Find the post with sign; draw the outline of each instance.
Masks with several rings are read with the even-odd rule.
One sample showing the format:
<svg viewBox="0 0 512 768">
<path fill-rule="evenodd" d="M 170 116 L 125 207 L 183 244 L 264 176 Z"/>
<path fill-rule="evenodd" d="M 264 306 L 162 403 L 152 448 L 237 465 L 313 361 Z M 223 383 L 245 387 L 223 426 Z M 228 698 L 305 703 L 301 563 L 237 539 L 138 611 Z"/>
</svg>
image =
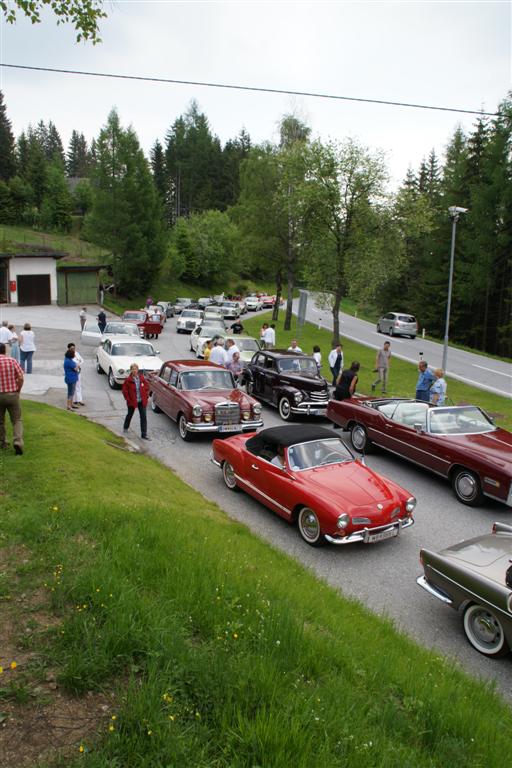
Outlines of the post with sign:
<svg viewBox="0 0 512 768">
<path fill-rule="evenodd" d="M 299 290 L 299 300 L 297 318 L 297 339 L 300 338 L 301 332 L 306 319 L 306 313 L 308 292 L 305 290 Z"/>
</svg>

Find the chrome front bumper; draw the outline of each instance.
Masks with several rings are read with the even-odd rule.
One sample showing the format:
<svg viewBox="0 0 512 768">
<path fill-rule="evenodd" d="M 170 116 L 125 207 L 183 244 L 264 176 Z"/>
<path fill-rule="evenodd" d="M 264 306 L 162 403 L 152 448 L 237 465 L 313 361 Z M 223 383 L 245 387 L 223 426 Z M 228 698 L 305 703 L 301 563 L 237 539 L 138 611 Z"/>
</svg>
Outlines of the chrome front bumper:
<svg viewBox="0 0 512 768">
<path fill-rule="evenodd" d="M 327 411 L 327 402 L 325 405 L 321 402 L 316 403 L 314 402 L 302 402 L 297 405 L 291 406 L 290 410 L 292 414 L 317 415 L 325 416 Z"/>
<path fill-rule="evenodd" d="M 225 425 L 220 425 L 213 423 L 201 423 L 187 422 L 187 431 L 199 433 L 208 432 L 218 432 L 222 434 L 236 434 L 245 431 L 254 431 L 263 426 L 263 420 L 257 421 L 244 421 L 237 424 L 235 429 L 231 430 L 221 430 L 220 427 Z"/>
<path fill-rule="evenodd" d="M 453 604 L 453 600 L 450 598 L 443 592 L 439 589 L 428 582 L 425 575 L 421 575 L 416 579 L 416 583 L 431 595 L 435 597 L 444 603 L 451 605 Z"/>
<path fill-rule="evenodd" d="M 389 524 L 372 528 L 366 528 L 354 532 L 348 536 L 341 538 L 334 537 L 326 534 L 325 539 L 330 543 L 336 545 L 342 545 L 359 542 L 362 542 L 366 544 L 371 543 L 370 537 L 376 534 L 384 533 L 388 531 L 396 530 L 397 537 L 400 531 L 413 525 L 415 520 L 411 517 L 392 524 Z M 388 537 L 393 539 L 393 536 Z"/>
</svg>

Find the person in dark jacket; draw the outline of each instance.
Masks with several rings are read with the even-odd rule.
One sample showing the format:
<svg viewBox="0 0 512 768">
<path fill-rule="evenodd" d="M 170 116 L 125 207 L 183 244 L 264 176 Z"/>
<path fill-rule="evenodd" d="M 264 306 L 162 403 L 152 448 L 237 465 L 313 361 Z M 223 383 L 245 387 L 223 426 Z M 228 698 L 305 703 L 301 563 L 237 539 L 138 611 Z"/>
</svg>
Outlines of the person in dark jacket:
<svg viewBox="0 0 512 768">
<path fill-rule="evenodd" d="M 150 440 L 147 434 L 147 423 L 146 408 L 148 400 L 149 390 L 148 384 L 136 363 L 132 363 L 130 367 L 130 372 L 122 386 L 122 392 L 127 404 L 127 414 L 124 421 L 123 431 L 127 432 L 133 415 L 136 409 L 138 409 L 140 417 L 141 435 L 142 439 Z"/>
<path fill-rule="evenodd" d="M 100 332 L 102 335 L 104 331 L 107 323 L 107 318 L 105 312 L 101 309 L 97 316 L 98 325 L 100 330 Z"/>
<path fill-rule="evenodd" d="M 337 380 L 337 384 L 335 389 L 334 396 L 335 400 L 343 400 L 352 397 L 355 391 L 358 379 L 358 374 L 360 367 L 360 362 L 354 361 L 349 369 L 344 370 L 339 376 Z"/>
<path fill-rule="evenodd" d="M 74 357 L 75 351 L 74 349 L 68 349 L 65 354 L 64 361 L 64 376 L 67 387 L 67 410 L 75 410 L 79 407 L 73 405 L 73 398 L 80 371 L 80 367 Z"/>
</svg>

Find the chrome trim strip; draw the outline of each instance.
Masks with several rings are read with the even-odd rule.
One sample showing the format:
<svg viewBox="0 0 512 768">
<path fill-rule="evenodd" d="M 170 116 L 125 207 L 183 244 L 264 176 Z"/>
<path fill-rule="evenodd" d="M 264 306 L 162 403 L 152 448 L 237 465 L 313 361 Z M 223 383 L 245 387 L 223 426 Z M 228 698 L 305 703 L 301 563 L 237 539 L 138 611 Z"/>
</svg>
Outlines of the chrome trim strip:
<svg viewBox="0 0 512 768">
<path fill-rule="evenodd" d="M 291 516 L 292 511 L 279 503 L 244 478 L 236 474 L 235 475 L 236 479 L 241 483 L 249 487 L 255 491 L 259 495 L 266 499 L 274 505 L 278 507 L 283 510 L 286 514 Z"/>
<path fill-rule="evenodd" d="M 215 465 L 220 468 L 222 467 L 222 466 L 221 462 L 217 461 L 214 456 L 213 452 L 214 451 L 210 452 L 210 461 Z"/>
<path fill-rule="evenodd" d="M 426 591 L 430 594 L 438 599 L 443 602 L 449 605 L 453 605 L 453 600 L 447 597 L 443 592 L 439 590 L 428 582 L 425 575 L 421 575 L 416 579 L 416 583 Z"/>
<path fill-rule="evenodd" d="M 443 578 L 451 583 L 456 587 L 462 590 L 467 594 L 471 595 L 480 604 L 485 604 L 497 611 L 510 618 L 510 611 L 506 611 L 493 603 L 490 602 L 476 593 L 464 586 L 440 571 L 429 564 L 427 564 L 429 568 Z M 508 603 L 512 592 L 510 592 L 509 598 L 506 599 Z"/>
<path fill-rule="evenodd" d="M 199 424 L 187 422 L 187 430 L 191 432 L 218 432 L 220 426 L 225 426 L 212 423 Z M 237 434 L 246 430 L 253 430 L 263 426 L 263 421 L 247 421 L 241 422 L 242 430 L 232 430 L 233 434 Z M 229 434 L 229 430 L 222 430 L 222 434 Z"/>
</svg>

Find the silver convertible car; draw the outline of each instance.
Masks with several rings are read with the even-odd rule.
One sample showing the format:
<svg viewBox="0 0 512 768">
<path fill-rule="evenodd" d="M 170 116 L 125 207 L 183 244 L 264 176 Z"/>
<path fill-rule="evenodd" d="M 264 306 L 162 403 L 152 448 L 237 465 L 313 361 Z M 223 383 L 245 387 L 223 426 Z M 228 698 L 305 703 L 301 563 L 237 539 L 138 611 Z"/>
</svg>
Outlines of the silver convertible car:
<svg viewBox="0 0 512 768">
<path fill-rule="evenodd" d="M 512 525 L 495 522 L 491 533 L 462 542 L 440 551 L 421 550 L 420 557 L 425 573 L 417 578 L 417 583 L 430 594 L 461 613 L 465 633 L 472 646 L 482 654 L 495 658 L 508 654 L 512 646 Z"/>
</svg>

